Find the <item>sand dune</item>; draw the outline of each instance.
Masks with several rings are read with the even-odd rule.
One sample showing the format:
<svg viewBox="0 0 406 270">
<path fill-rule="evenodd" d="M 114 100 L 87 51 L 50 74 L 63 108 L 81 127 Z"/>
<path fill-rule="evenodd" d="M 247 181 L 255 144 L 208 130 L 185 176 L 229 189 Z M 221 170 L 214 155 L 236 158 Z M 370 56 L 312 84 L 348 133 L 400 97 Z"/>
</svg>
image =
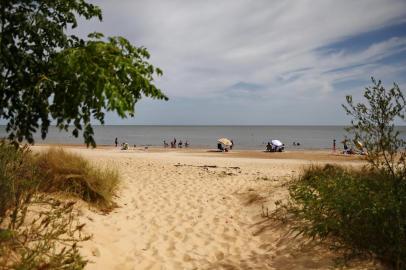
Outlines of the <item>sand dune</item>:
<svg viewBox="0 0 406 270">
<path fill-rule="evenodd" d="M 93 235 L 93 239 L 83 244 L 83 254 L 92 261 L 86 269 L 260 269 L 326 269 L 334 265 L 333 259 L 338 257 L 322 247 L 302 247 L 301 241 L 286 235 L 287 230 L 280 224 L 264 219 L 261 215 L 264 209 L 272 210 L 275 200 L 284 198 L 288 193 L 284 184 L 292 175 L 296 175 L 304 165 L 312 162 L 304 159 L 276 159 L 226 158 L 216 155 L 201 155 L 171 151 L 150 153 L 140 151 L 124 152 L 114 149 L 91 150 L 87 149 L 70 149 L 78 152 L 100 165 L 109 164 L 119 169 L 123 182 L 116 200 L 119 206 L 110 214 L 104 215 L 85 208 L 81 212 L 81 219 L 87 223 L 86 230 Z"/>
</svg>

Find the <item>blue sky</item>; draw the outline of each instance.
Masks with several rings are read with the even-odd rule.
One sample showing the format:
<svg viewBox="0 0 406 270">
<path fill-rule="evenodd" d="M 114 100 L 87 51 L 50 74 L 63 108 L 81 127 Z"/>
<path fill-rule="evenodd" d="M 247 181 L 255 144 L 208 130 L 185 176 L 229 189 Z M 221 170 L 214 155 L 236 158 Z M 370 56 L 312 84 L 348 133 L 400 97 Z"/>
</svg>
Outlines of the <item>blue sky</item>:
<svg viewBox="0 0 406 270">
<path fill-rule="evenodd" d="M 152 55 L 151 62 L 164 70 L 164 76 L 155 81 L 171 99 L 167 102 L 144 99 L 137 104 L 135 118 L 122 120 L 113 114 L 107 114 L 106 124 L 214 124 L 247 125 L 251 124 L 266 125 L 278 124 L 297 125 L 312 125 L 345 124 L 349 121 L 341 107 L 346 95 L 350 94 L 357 98 L 361 97 L 364 87 L 370 85 L 370 76 L 381 79 L 388 88 L 396 81 L 405 93 L 406 75 L 406 0 L 378 0 L 340 1 L 320 0 L 278 1 L 260 0 L 254 1 L 242 0 L 202 1 L 176 0 L 170 1 L 146 0 L 93 1 L 104 10 L 103 22 L 82 22 L 77 31 L 81 35 L 98 30 L 108 35 L 122 35 L 136 45 L 147 47 Z"/>
</svg>

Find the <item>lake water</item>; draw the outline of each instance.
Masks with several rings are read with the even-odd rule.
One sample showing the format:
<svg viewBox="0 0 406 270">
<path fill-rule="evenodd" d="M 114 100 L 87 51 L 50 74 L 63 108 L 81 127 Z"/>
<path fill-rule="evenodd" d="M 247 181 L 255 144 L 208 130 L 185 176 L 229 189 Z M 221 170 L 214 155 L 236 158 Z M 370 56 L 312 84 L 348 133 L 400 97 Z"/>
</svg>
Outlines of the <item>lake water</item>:
<svg viewBox="0 0 406 270">
<path fill-rule="evenodd" d="M 105 126 L 94 126 L 96 143 L 100 145 L 113 145 L 116 136 L 120 142 L 126 142 L 130 145 L 145 146 L 143 145 L 156 146 L 162 146 L 165 139 L 168 143 L 175 138 L 184 142 L 187 140 L 193 148 L 215 148 L 217 139 L 221 137 L 225 137 L 233 140 L 235 144 L 235 148 L 242 149 L 261 149 L 265 148 L 266 143 L 272 139 L 279 139 L 290 149 L 331 149 L 332 145 L 333 139 L 337 139 L 337 146 L 341 148 L 340 143 L 343 139 L 346 133 L 344 126 L 172 126 L 128 125 L 109 125 Z M 40 136 L 36 136 L 36 143 L 59 144 L 83 144 L 83 137 L 75 138 L 70 133 L 60 132 L 56 127 L 51 127 L 47 137 L 43 142 L 40 138 Z M 406 125 L 399 128 L 402 138 L 406 138 Z M 0 126 L 0 137 L 5 137 L 6 135 L 4 126 Z M 300 142 L 300 147 L 293 146 L 293 142 Z"/>
</svg>

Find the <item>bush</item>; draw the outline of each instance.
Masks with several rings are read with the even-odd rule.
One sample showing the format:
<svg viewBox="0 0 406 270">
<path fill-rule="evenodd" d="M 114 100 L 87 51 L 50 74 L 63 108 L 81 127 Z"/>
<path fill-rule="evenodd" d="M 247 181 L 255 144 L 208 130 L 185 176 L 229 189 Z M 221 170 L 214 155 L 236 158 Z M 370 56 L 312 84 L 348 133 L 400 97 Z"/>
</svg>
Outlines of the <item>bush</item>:
<svg viewBox="0 0 406 270">
<path fill-rule="evenodd" d="M 356 253 L 367 253 L 374 254 L 381 259 L 399 269 L 406 269 L 406 179 L 393 179 L 389 172 L 375 169 L 365 168 L 361 170 L 347 169 L 332 165 L 327 165 L 323 167 L 311 167 L 305 170 L 303 174 L 293 182 L 289 189 L 290 193 L 290 202 L 285 206 L 295 223 L 295 229 L 305 235 L 315 238 L 332 240 L 335 247 L 348 249 Z"/>
<path fill-rule="evenodd" d="M 355 140 L 362 142 L 367 152 L 366 159 L 369 163 L 362 170 L 348 169 L 330 165 L 309 168 L 297 179 L 290 185 L 290 198 L 288 203 L 277 209 L 276 214 L 287 213 L 294 219 L 294 229 L 314 239 L 331 240 L 336 247 L 345 248 L 357 253 L 370 253 L 387 262 L 397 269 L 406 269 L 406 153 L 405 148 L 406 142 L 400 135 L 394 123 L 406 120 L 406 101 L 398 85 L 394 84 L 392 88 L 388 90 L 383 87 L 381 82 L 372 78 L 373 85 L 365 89 L 364 96 L 366 103 L 354 103 L 351 96 L 347 96 L 347 104 L 343 106 L 348 115 L 352 116 L 351 126 L 347 129 L 353 136 Z"/>
<path fill-rule="evenodd" d="M 113 203 L 112 199 L 118 186 L 119 180 L 118 171 L 107 168 L 103 170 L 93 167 L 89 162 L 79 155 L 67 152 L 62 149 L 51 148 L 51 149 L 39 155 L 36 160 L 40 175 L 42 180 L 39 187 L 42 191 L 49 192 L 62 192 L 75 195 L 86 201 L 94 204 L 100 207 L 111 207 Z"/>
</svg>

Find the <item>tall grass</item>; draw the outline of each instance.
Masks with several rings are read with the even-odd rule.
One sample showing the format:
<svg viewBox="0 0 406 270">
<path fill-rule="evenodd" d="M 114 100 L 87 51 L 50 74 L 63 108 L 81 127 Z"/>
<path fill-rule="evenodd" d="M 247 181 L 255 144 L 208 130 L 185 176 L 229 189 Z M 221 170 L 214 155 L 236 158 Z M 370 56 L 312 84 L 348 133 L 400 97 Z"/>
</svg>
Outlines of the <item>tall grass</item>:
<svg viewBox="0 0 406 270">
<path fill-rule="evenodd" d="M 34 193 L 38 185 L 38 180 L 35 167 L 33 163 L 33 158 L 28 148 L 26 147 L 16 149 L 14 146 L 0 140 L 0 225 L 6 216 L 7 211 L 16 207 L 31 199 L 32 193 Z"/>
<path fill-rule="evenodd" d="M 0 145 L 0 269 L 83 269 L 88 262 L 80 256 L 78 244 L 91 238 L 81 232 L 84 225 L 79 223 L 73 210 L 73 203 L 59 201 L 47 195 L 51 192 L 61 192 L 77 196 L 100 207 L 112 206 L 113 202 L 113 197 L 119 183 L 118 172 L 112 169 L 98 169 L 80 156 L 66 152 L 60 149 L 52 149 L 38 155 L 32 154 L 28 147 L 18 148 L 3 141 Z"/>
<path fill-rule="evenodd" d="M 100 169 L 92 165 L 85 159 L 79 155 L 73 153 L 67 152 L 62 149 L 51 148 L 51 149 L 39 155 L 36 160 L 36 164 L 41 177 L 40 190 L 47 192 L 62 192 L 75 195 L 86 201 L 101 207 L 110 207 L 113 203 L 112 199 L 117 189 L 119 182 L 119 178 L 117 170 L 109 168 Z"/>
<path fill-rule="evenodd" d="M 365 168 L 360 170 L 345 168 L 333 165 L 327 165 L 323 167 L 310 167 L 297 179 L 290 185 L 290 203 L 286 205 L 288 212 L 295 221 L 295 228 L 298 232 L 313 238 L 330 239 L 336 247 L 346 249 L 358 254 L 372 254 L 397 269 L 406 269 L 406 179 L 395 179 L 385 171 Z"/>
</svg>

